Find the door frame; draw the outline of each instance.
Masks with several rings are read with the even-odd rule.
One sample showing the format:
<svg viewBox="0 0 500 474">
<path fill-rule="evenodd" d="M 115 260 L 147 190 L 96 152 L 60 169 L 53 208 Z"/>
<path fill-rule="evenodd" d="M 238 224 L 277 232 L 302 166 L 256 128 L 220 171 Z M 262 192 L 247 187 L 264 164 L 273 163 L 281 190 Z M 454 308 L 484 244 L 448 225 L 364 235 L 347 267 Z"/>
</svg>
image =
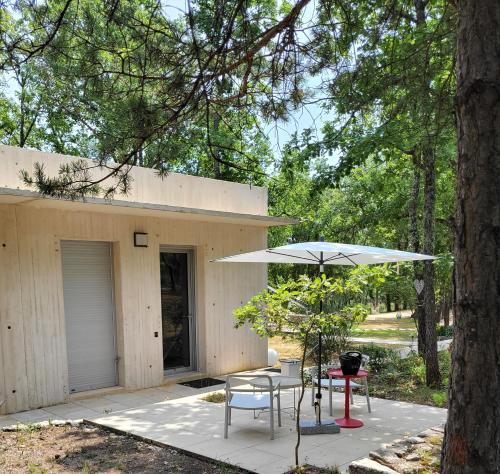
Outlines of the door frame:
<svg viewBox="0 0 500 474">
<path fill-rule="evenodd" d="M 192 246 L 171 245 L 167 244 L 160 244 L 159 249 L 159 253 L 185 253 L 187 256 L 187 271 L 188 293 L 189 316 L 190 330 L 189 338 L 190 350 L 190 357 L 191 363 L 189 367 L 183 368 L 163 370 L 165 377 L 171 377 L 179 374 L 196 371 L 198 367 L 197 333 L 196 302 L 196 248 Z M 163 352 L 163 333 L 162 335 L 162 354 Z M 160 284 L 160 299 L 161 297 L 161 282 Z M 163 318 L 163 313 L 160 317 Z"/>
</svg>

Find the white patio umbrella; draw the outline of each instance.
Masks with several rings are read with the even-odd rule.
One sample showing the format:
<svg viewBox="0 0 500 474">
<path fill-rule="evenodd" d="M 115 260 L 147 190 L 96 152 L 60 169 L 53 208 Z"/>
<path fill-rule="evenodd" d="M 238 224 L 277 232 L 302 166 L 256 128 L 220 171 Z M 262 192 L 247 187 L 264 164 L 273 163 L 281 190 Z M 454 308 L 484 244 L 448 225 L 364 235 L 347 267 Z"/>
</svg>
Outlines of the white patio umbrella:
<svg viewBox="0 0 500 474">
<path fill-rule="evenodd" d="M 320 273 L 324 272 L 324 265 L 334 265 L 355 266 L 363 264 L 375 264 L 390 263 L 406 261 L 433 260 L 434 256 L 389 249 L 358 245 L 325 242 L 321 239 L 317 242 L 310 242 L 298 243 L 251 252 L 224 257 L 213 260 L 213 262 L 232 263 L 284 263 L 315 264 L 319 266 Z M 317 410 L 317 424 L 321 426 L 321 384 L 318 383 L 316 398 Z M 318 378 L 321 379 L 321 333 L 319 333 L 318 342 Z M 322 311 L 322 302 L 320 302 L 320 311 Z"/>
</svg>

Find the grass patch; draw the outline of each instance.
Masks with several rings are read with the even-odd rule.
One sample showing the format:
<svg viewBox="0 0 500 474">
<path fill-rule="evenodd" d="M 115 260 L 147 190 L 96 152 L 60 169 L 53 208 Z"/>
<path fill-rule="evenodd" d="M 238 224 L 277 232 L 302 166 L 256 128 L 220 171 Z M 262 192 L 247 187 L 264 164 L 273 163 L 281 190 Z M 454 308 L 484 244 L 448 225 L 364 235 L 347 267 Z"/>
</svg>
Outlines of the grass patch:
<svg viewBox="0 0 500 474">
<path fill-rule="evenodd" d="M 374 319 L 370 317 L 358 326 L 362 329 L 411 329 L 415 331 L 416 327 L 413 319 L 407 317 L 400 319 L 393 318 L 387 319 Z"/>
<path fill-rule="evenodd" d="M 213 403 L 224 403 L 226 398 L 225 393 L 221 392 L 211 392 L 213 393 L 209 393 L 201 398 L 202 400 Z"/>
<path fill-rule="evenodd" d="M 307 464 L 295 467 L 285 473 L 286 474 L 340 474 L 340 470 L 336 466 L 328 467 L 322 467 L 322 468 Z"/>
<path fill-rule="evenodd" d="M 383 339 L 400 340 L 406 340 L 410 341 L 411 339 L 416 337 L 416 331 L 409 329 L 367 329 L 363 327 L 358 328 L 353 330 L 352 335 L 355 337 L 366 337 Z"/>
</svg>

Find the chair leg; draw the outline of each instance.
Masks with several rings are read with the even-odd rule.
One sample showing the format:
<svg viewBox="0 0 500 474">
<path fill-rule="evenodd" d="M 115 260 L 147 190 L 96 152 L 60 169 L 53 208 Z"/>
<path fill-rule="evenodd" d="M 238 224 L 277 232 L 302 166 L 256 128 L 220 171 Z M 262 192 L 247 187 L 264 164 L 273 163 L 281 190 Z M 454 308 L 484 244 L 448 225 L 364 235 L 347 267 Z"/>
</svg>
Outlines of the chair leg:
<svg viewBox="0 0 500 474">
<path fill-rule="evenodd" d="M 274 404 L 273 402 L 274 396 L 271 391 L 270 415 L 270 428 L 271 434 L 270 439 L 273 440 L 274 438 Z"/>
<path fill-rule="evenodd" d="M 333 415 L 333 409 L 332 392 L 333 391 L 332 388 L 331 380 L 330 378 L 329 389 L 329 416 L 332 417 Z"/>
<path fill-rule="evenodd" d="M 224 430 L 224 438 L 227 439 L 228 437 L 228 433 L 229 415 L 229 408 L 227 403 L 226 403 L 225 407 L 225 411 Z"/>
<path fill-rule="evenodd" d="M 315 392 L 314 388 L 315 389 L 314 379 L 312 380 L 311 397 L 311 406 L 314 406 L 315 399 L 314 398 Z"/>
<path fill-rule="evenodd" d="M 280 427 L 282 426 L 281 415 L 281 406 L 280 395 L 280 391 L 278 391 L 277 403 L 278 415 L 278 426 Z"/>
<path fill-rule="evenodd" d="M 350 390 L 350 400 L 351 406 L 354 402 L 353 399 L 353 395 L 352 388 Z M 344 389 L 345 391 L 345 386 Z"/>
<path fill-rule="evenodd" d="M 232 421 L 232 416 L 231 418 L 232 412 L 232 410 L 230 406 L 228 409 L 228 424 L 231 425 Z"/>
<path fill-rule="evenodd" d="M 366 376 L 365 378 L 365 386 L 366 398 L 367 402 L 368 412 L 371 413 L 371 408 L 369 395 L 368 382 Z"/>
</svg>

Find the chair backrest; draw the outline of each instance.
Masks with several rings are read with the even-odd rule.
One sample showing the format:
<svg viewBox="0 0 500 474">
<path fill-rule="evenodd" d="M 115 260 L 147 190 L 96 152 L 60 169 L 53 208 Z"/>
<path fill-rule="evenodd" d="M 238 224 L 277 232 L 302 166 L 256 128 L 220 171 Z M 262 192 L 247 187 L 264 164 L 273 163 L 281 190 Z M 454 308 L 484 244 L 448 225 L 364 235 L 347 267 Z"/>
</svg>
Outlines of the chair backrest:
<svg viewBox="0 0 500 474">
<path fill-rule="evenodd" d="M 279 387 L 279 383 L 273 386 L 273 382 L 271 376 L 267 375 L 253 374 L 247 374 L 243 375 L 226 375 L 226 385 L 225 387 L 226 393 L 249 392 L 255 392 L 255 387 L 247 388 L 238 388 L 238 386 L 234 386 L 233 382 L 239 379 L 240 380 L 267 379 L 268 383 L 268 386 L 264 387 L 264 385 L 259 385 L 259 392 L 267 392 L 271 393 Z"/>
</svg>

